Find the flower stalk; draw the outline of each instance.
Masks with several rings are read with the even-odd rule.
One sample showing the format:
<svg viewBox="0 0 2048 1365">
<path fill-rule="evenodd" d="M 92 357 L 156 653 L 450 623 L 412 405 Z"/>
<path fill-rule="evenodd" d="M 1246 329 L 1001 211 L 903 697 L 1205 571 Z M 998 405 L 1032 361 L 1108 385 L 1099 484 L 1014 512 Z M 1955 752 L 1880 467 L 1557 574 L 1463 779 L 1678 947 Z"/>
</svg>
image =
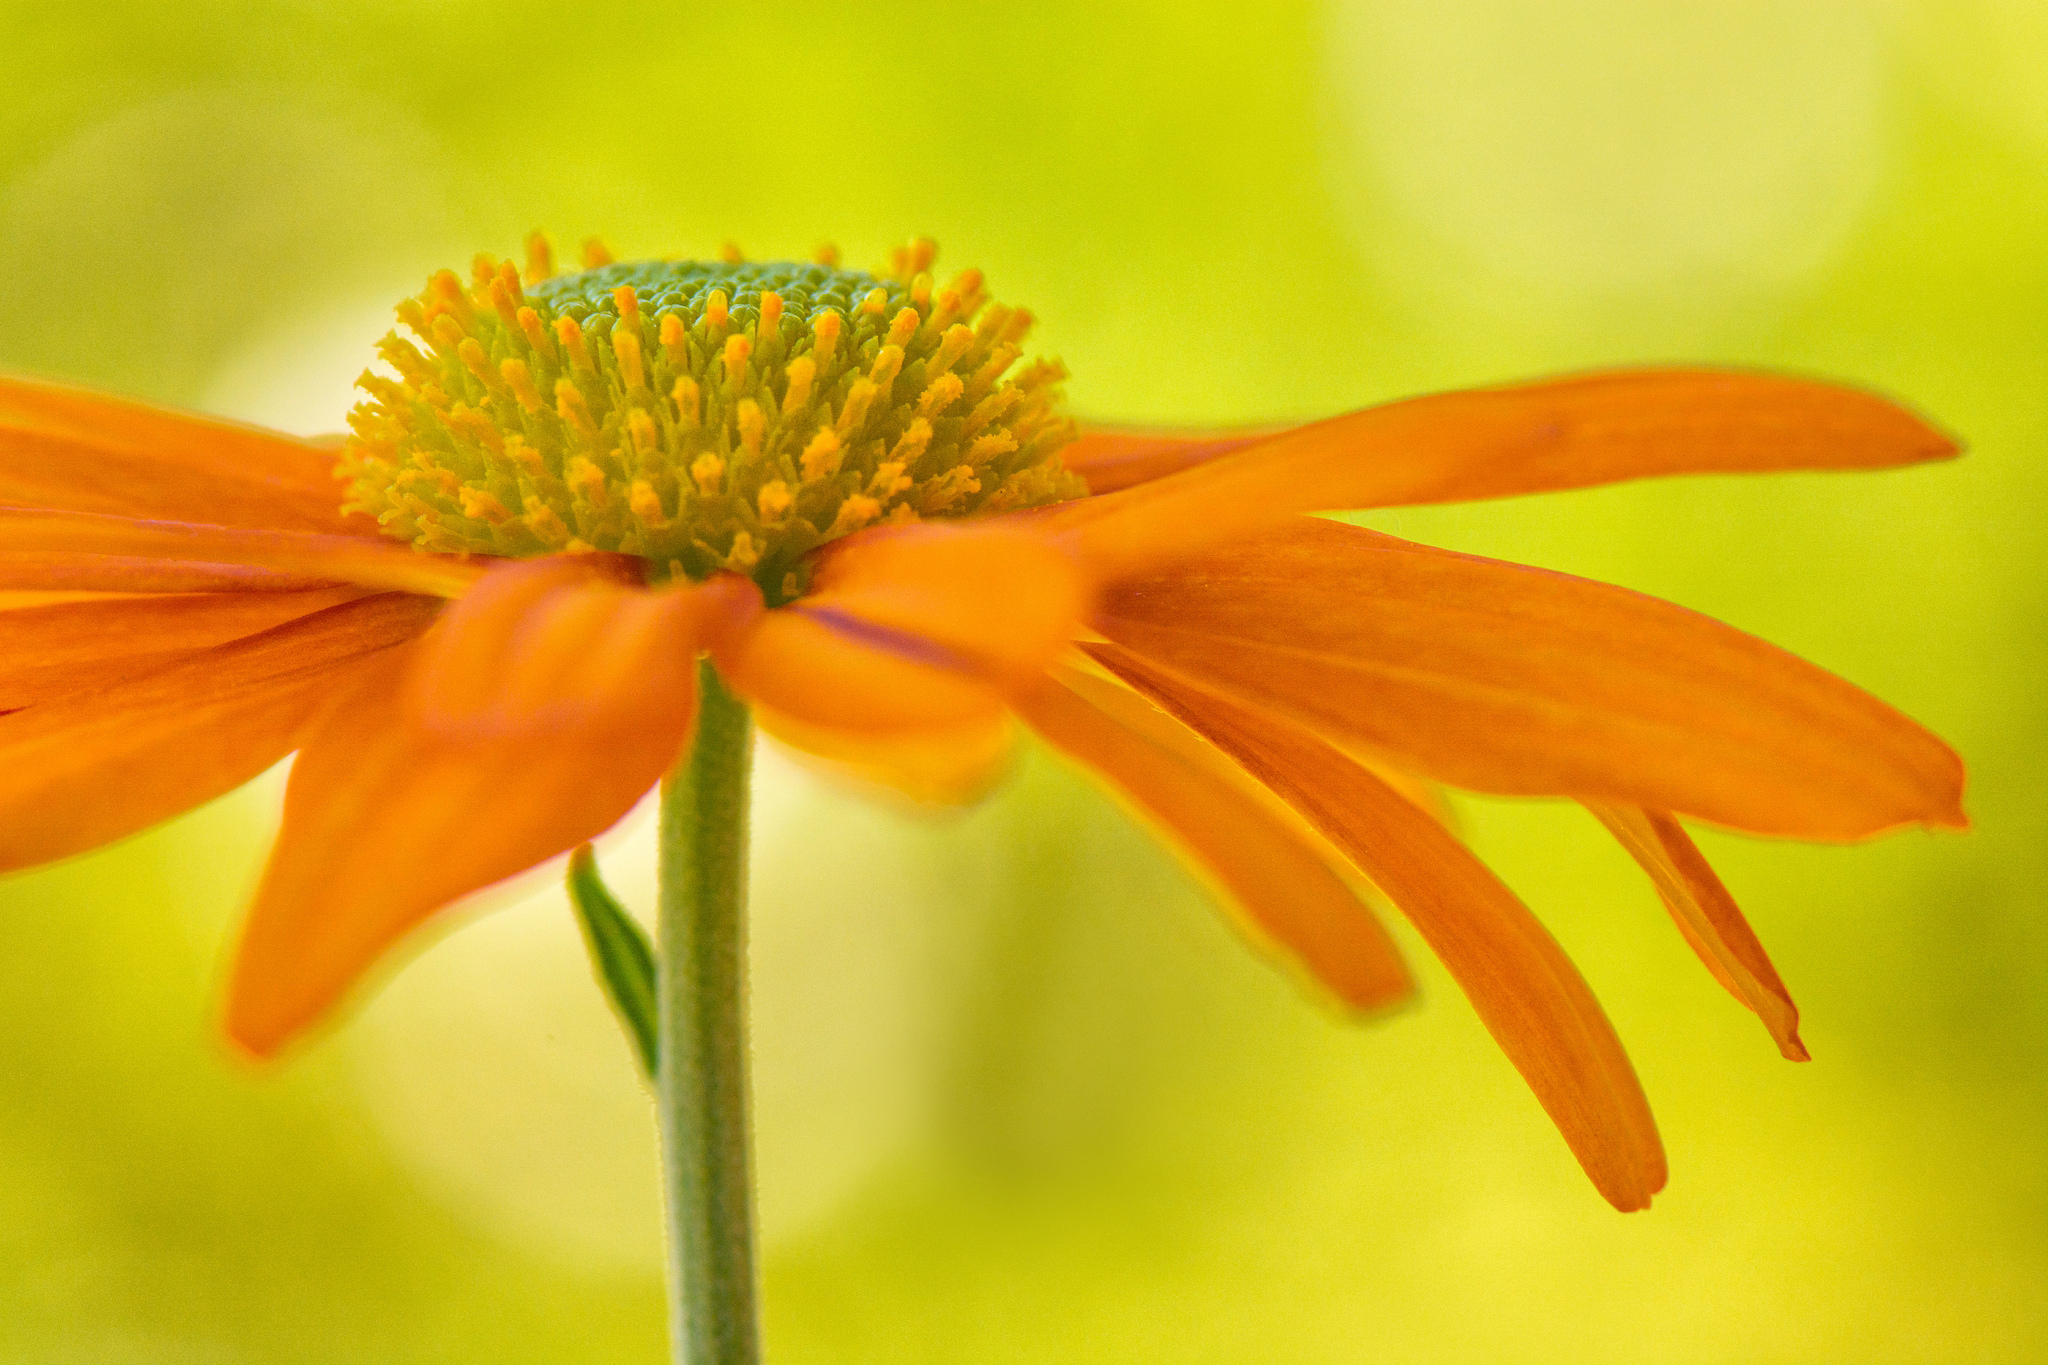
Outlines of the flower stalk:
<svg viewBox="0 0 2048 1365">
<path fill-rule="evenodd" d="M 755 1365 L 759 1358 L 750 1166 L 745 1015 L 745 915 L 752 724 L 748 707 L 727 690 L 707 661 L 700 668 L 700 706 L 694 743 L 663 785 L 660 818 L 660 900 L 657 933 L 657 975 L 660 1045 L 656 1076 L 668 1227 L 671 1330 L 675 1365 Z"/>
</svg>

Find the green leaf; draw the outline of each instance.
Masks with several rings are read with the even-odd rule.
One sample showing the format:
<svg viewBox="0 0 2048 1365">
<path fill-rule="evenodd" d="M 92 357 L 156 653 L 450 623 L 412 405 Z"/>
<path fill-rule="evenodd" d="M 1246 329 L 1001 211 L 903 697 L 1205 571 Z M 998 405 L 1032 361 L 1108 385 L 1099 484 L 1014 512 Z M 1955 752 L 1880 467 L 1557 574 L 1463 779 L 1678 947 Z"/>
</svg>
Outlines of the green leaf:
<svg viewBox="0 0 2048 1365">
<path fill-rule="evenodd" d="M 601 880 L 590 844 L 576 849 L 567 868 L 567 888 L 600 980 L 609 1001 L 633 1043 L 644 1072 L 651 1079 L 655 1074 L 659 1052 L 657 1025 L 658 1013 L 653 948 L 645 931 L 623 908 Z"/>
</svg>

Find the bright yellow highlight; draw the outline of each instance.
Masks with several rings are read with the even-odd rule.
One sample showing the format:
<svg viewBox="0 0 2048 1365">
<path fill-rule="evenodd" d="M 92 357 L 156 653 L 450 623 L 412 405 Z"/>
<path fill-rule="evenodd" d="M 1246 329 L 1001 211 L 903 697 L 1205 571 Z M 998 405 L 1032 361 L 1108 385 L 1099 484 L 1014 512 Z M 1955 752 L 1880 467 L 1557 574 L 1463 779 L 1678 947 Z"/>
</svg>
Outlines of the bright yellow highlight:
<svg viewBox="0 0 2048 1365">
<path fill-rule="evenodd" d="M 991 301 L 976 270 L 935 288 L 929 240 L 898 249 L 888 270 L 873 275 L 819 263 L 745 263 L 730 245 L 720 261 L 613 262 L 601 242 L 583 244 L 584 271 L 557 277 L 547 242 L 530 240 L 523 267 L 479 256 L 468 287 L 446 270 L 396 310 L 418 342 L 389 333 L 379 350 L 396 377 L 366 372 L 339 473 L 349 484 L 348 507 L 374 515 L 387 533 L 430 551 L 519 557 L 590 549 L 630 554 L 691 580 L 729 569 L 752 576 L 774 602 L 800 590 L 799 558 L 822 542 L 877 524 L 1044 506 L 1086 492 L 1060 459 L 1075 427 L 1059 410 L 1064 367 L 1041 359 L 1017 369 L 1032 315 Z"/>
</svg>

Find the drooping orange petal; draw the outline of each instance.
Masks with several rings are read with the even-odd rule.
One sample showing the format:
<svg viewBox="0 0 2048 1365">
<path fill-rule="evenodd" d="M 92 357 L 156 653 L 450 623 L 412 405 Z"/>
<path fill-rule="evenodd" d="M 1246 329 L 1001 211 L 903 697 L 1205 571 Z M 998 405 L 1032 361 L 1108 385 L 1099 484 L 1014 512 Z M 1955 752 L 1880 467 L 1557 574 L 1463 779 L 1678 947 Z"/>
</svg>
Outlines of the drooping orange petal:
<svg viewBox="0 0 2048 1365">
<path fill-rule="evenodd" d="M 1066 504 L 1038 516 L 1044 524 L 1070 531 L 1085 562 L 1104 578 L 1141 571 L 1271 525 L 1294 513 L 1480 499 L 1580 487 L 1657 475 L 1889 467 L 1951 456 L 1959 449 L 1950 438 L 1896 405 L 1859 390 L 1772 375 L 1714 370 L 1647 369 L 1605 373 L 1425 397 L 1373 408 L 1295 429 L 1229 456 L 1112 495 Z"/>
<path fill-rule="evenodd" d="M 366 517 L 342 517 L 342 489 L 333 476 L 334 455 L 311 442 L 252 426 L 148 405 L 45 381 L 0 375 L 0 502 L 139 518 L 326 533 L 375 535 L 377 527 Z"/>
<path fill-rule="evenodd" d="M 139 520 L 98 514 L 0 506 L 0 553 L 30 556 L 103 557 L 156 562 L 166 567 L 193 566 L 205 572 L 226 565 L 292 576 L 299 581 L 343 582 L 365 587 L 448 597 L 459 596 L 483 571 L 483 563 L 445 555 L 422 553 L 389 539 L 285 530 L 248 529 L 210 524 Z M 57 586 L 50 583 L 9 583 L 9 586 Z"/>
<path fill-rule="evenodd" d="M 1569 959 L 1518 899 L 1455 838 L 1364 768 L 1305 732 L 1172 679 L 1115 646 L 1096 646 L 1089 652 L 1240 762 L 1344 850 L 1411 921 L 1460 985 L 1489 1031 L 1527 1081 L 1600 1193 L 1623 1212 L 1645 1208 L 1667 1179 L 1664 1153 L 1646 1099 L 1611 1025 Z"/>
<path fill-rule="evenodd" d="M 103 845 L 227 792 L 252 778 L 297 747 L 311 719 L 368 659 L 424 631 L 439 602 L 390 593 L 359 599 L 224 645 L 192 653 L 165 668 L 90 692 L 74 693 L 0 718 L 0 872 L 35 865 Z"/>
<path fill-rule="evenodd" d="M 166 561 L 153 558 L 64 551 L 20 551 L 7 549 L 0 541 L 0 591 L 68 593 L 192 593 L 242 591 L 296 591 L 328 585 L 330 579 L 229 564 Z"/>
<path fill-rule="evenodd" d="M 790 751 L 798 761 L 831 779 L 870 791 L 878 789 L 924 807 L 956 807 L 971 804 L 987 794 L 1009 769 L 1016 748 L 1017 726 L 1001 707 L 942 728 L 885 732 L 853 731 L 813 726 L 756 704 L 753 712 L 758 729 Z"/>
<path fill-rule="evenodd" d="M 249 636 L 361 596 L 359 589 L 343 588 L 296 592 L 236 593 L 114 598 L 25 607 L 0 612 L 0 712 L 10 711 L 71 692 L 87 691 L 165 667 L 187 654 Z"/>
<path fill-rule="evenodd" d="M 968 525 L 933 523 L 880 528 L 830 544 L 822 553 L 807 593 L 791 609 L 819 619 L 908 634 L 929 642 L 978 675 L 997 682 L 1029 682 L 1065 650 L 1088 610 L 1089 588 L 1073 561 L 1043 534 L 1027 526 L 999 521 Z"/>
<path fill-rule="evenodd" d="M 1604 803 L 1588 803 L 1588 808 L 1646 871 L 1685 939 L 1720 983 L 1762 1020 L 1787 1060 L 1805 1061 L 1811 1058 L 1798 1035 L 1798 1013 L 1789 993 L 1734 900 L 1682 827 L 1667 813 Z"/>
<path fill-rule="evenodd" d="M 1320 841 L 1271 795 L 1181 724 L 1126 689 L 1066 667 L 1013 703 L 1024 720 L 1046 740 L 1100 775 L 1168 833 L 1184 855 L 1211 875 L 1226 901 L 1239 907 L 1260 944 L 1273 946 L 1353 1009 L 1382 1009 L 1412 996 L 1414 983 L 1389 936 L 1353 886 L 1334 867 Z"/>
<path fill-rule="evenodd" d="M 1905 823 L 1963 826 L 1961 760 L 1934 735 L 1867 694 L 1782 650 L 1690 611 L 1626 590 L 1557 573 L 1431 549 L 1340 523 L 1304 518 L 1170 571 L 1125 582 L 1105 594 L 1094 622 L 1101 633 L 1194 682 L 1286 714 L 1317 731 L 1460 787 L 1511 794 L 1559 795 L 1680 812 L 1744 830 L 1818 840 L 1856 840 Z"/>
<path fill-rule="evenodd" d="M 693 698 L 698 654 L 727 598 L 721 587 L 680 584 L 651 589 L 638 584 L 638 567 L 620 556 L 577 555 L 508 562 L 495 567 L 441 617 L 421 643 L 405 694 L 411 715 L 430 730 L 449 735 L 574 733 L 626 744 L 674 723 L 674 698 Z"/>
<path fill-rule="evenodd" d="M 282 830 L 244 934 L 233 975 L 226 1020 L 230 1037 L 255 1055 L 271 1054 L 332 1007 L 389 949 L 445 905 L 590 840 L 621 818 L 673 763 L 687 739 L 695 711 L 696 612 L 688 589 L 652 590 L 556 577 L 552 588 L 529 594 L 530 580 L 498 578 L 486 606 L 451 633 L 395 656 L 334 709 L 308 738 L 291 775 Z M 616 668 L 605 659 L 607 626 L 637 668 Z M 458 674 L 442 686 L 420 680 L 423 671 L 445 668 Z M 534 580 L 562 573 L 563 565 L 533 565 Z M 525 625 L 506 630 L 503 614 L 515 606 Z M 484 689 L 497 679 L 497 701 Z"/>
<path fill-rule="evenodd" d="M 793 605 L 767 612 L 752 629 L 712 648 L 721 672 L 741 693 L 796 722 L 829 730 L 887 732 L 940 730 L 984 720 L 998 710 L 1003 692 L 1027 685 L 1068 646 L 1086 611 L 1088 592 L 1072 562 L 1029 527 L 994 522 L 970 527 L 927 525 L 882 528 L 837 542 L 822 555 L 809 593 Z"/>
<path fill-rule="evenodd" d="M 1066 468 L 1086 481 L 1091 494 L 1102 495 L 1179 472 L 1272 438 L 1276 431 L 1172 431 L 1090 425 L 1060 454 Z"/>
</svg>

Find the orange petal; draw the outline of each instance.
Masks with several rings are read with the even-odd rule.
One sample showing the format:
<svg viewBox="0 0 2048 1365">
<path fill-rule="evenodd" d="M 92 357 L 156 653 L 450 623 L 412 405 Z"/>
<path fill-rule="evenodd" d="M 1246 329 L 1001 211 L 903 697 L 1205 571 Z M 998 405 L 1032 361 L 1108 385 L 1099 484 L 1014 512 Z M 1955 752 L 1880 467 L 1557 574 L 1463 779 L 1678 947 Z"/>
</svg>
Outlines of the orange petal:
<svg viewBox="0 0 2048 1365">
<path fill-rule="evenodd" d="M 1182 432 L 1090 425 L 1060 454 L 1067 469 L 1084 479 L 1091 494 L 1100 495 L 1170 475 L 1253 445 L 1278 434 L 1273 430 Z"/>
<path fill-rule="evenodd" d="M 237 565 L 163 561 L 155 558 L 60 551 L 18 551 L 0 547 L 0 591 L 66 593 L 191 593 L 244 591 L 294 591 L 323 586 L 331 580 Z"/>
<path fill-rule="evenodd" d="M 1049 742 L 1102 776 L 1170 835 L 1186 856 L 1212 875 L 1226 903 L 1239 907 L 1258 941 L 1273 946 L 1353 1009 L 1381 1009 L 1411 997 L 1414 984 L 1389 935 L 1338 867 L 1329 848 L 1268 792 L 1184 726 L 1125 688 L 1066 667 L 1014 702 L 1021 717 Z"/>
<path fill-rule="evenodd" d="M 412 716 L 443 735 L 578 734 L 595 741 L 636 742 L 641 735 L 666 733 L 676 719 L 676 699 L 693 699 L 699 650 L 721 594 L 685 584 L 655 589 L 638 586 L 638 567 L 618 556 L 578 555 L 509 562 L 496 566 L 442 616 L 421 643 L 405 692 Z"/>
<path fill-rule="evenodd" d="M 1648 369 L 1589 375 L 1407 400 L 1298 428 L 1235 454 L 1110 496 L 1062 505 L 1039 519 L 1072 532 L 1084 561 L 1105 578 L 1145 569 L 1273 524 L 1293 513 L 1479 499 L 1581 487 L 1656 475 L 1886 467 L 1952 456 L 1956 443 L 1901 407 L 1859 390 L 1772 375 L 1710 370 Z"/>
<path fill-rule="evenodd" d="M 911 635 L 929 643 L 978 676 L 999 683 L 1029 683 L 1068 647 L 1088 608 L 1089 587 L 1071 559 L 1040 532 L 1012 521 L 963 526 L 940 523 L 881 528 L 833 543 L 822 552 L 808 592 L 791 608 L 820 620 Z"/>
<path fill-rule="evenodd" d="M 360 596 L 356 589 L 341 588 L 301 592 L 233 593 L 116 598 L 25 607 L 0 612 L 0 712 L 11 711 L 70 692 L 87 691 L 166 667 L 190 653 L 256 634 Z"/>
<path fill-rule="evenodd" d="M 1286 714 L 1315 730 L 1460 787 L 1512 794 L 1559 795 L 1680 812 L 1749 831 L 1820 840 L 1858 839 L 1906 823 L 1961 826 L 1962 764 L 1944 743 L 1879 700 L 1779 649 L 1693 612 L 1630 591 L 1542 570 L 1440 551 L 1338 523 L 1304 518 L 1173 571 L 1122 584 L 1104 597 L 1095 622 L 1102 633 L 1194 682 Z"/>
<path fill-rule="evenodd" d="M 1798 1035 L 1798 1012 L 1770 960 L 1733 899 L 1681 826 L 1667 813 L 1633 807 L 1589 802 L 1589 808 L 1647 872 L 1682 934 L 1718 981 L 1762 1020 L 1785 1057 L 1799 1062 L 1810 1058 Z"/>
<path fill-rule="evenodd" d="M 956 807 L 971 804 L 985 796 L 1008 771 L 1016 748 L 1016 725 L 1000 707 L 943 729 L 881 733 L 825 729 L 755 706 L 757 728 L 792 752 L 799 762 L 836 781 L 872 791 L 878 789 L 924 807 Z"/>
<path fill-rule="evenodd" d="M 1601 1194 L 1623 1212 L 1645 1208 L 1667 1179 L 1664 1153 L 1645 1097 L 1611 1025 L 1569 959 L 1519 900 L 1456 839 L 1370 772 L 1307 733 L 1174 680 L 1121 650 L 1106 645 L 1090 652 L 1236 759 L 1343 849 L 1410 920 L 1461 986 L 1489 1031 L 1530 1086 Z"/>
<path fill-rule="evenodd" d="M 370 519 L 341 515 L 342 487 L 334 480 L 334 454 L 308 441 L 253 426 L 161 408 L 49 382 L 0 375 L 0 502 L 134 517 L 301 531 L 376 535 Z"/>
<path fill-rule="evenodd" d="M 445 905 L 593 838 L 621 818 L 676 760 L 694 717 L 697 607 L 691 589 L 638 590 L 567 575 L 572 566 L 535 562 L 493 575 L 483 608 L 387 663 L 337 706 L 309 737 L 292 771 L 281 834 L 245 930 L 231 984 L 226 1024 L 230 1037 L 254 1054 L 269 1055 L 330 1009 L 395 944 Z M 635 668 L 598 657 L 616 646 Z M 456 675 L 445 680 L 423 676 L 444 667 Z"/>
<path fill-rule="evenodd" d="M 166 567 L 189 566 L 206 573 L 226 564 L 320 582 L 346 582 L 365 587 L 448 597 L 459 596 L 483 571 L 482 563 L 441 555 L 423 553 L 388 539 L 164 521 L 144 521 L 112 516 L 35 508 L 0 507 L 0 552 L 28 557 L 102 557 L 155 562 Z M 8 581 L 6 586 L 85 586 Z"/>
<path fill-rule="evenodd" d="M 0 872 L 43 863 L 105 844 L 223 794 L 258 774 L 297 747 L 309 721 L 370 657 L 423 631 L 439 603 L 395 594 L 365 598 L 310 615 L 258 635 L 191 654 L 161 670 L 0 717 Z"/>
<path fill-rule="evenodd" d="M 1087 609 L 1087 589 L 1073 563 L 1035 531 L 1010 522 L 967 527 L 936 525 L 889 527 L 837 541 L 820 557 L 810 593 L 789 607 L 767 612 L 752 630 L 712 647 L 721 672 L 741 693 L 794 721 L 828 730 L 887 732 L 943 730 L 984 720 L 998 707 L 1002 693 L 1028 684 L 1068 646 Z"/>
</svg>

